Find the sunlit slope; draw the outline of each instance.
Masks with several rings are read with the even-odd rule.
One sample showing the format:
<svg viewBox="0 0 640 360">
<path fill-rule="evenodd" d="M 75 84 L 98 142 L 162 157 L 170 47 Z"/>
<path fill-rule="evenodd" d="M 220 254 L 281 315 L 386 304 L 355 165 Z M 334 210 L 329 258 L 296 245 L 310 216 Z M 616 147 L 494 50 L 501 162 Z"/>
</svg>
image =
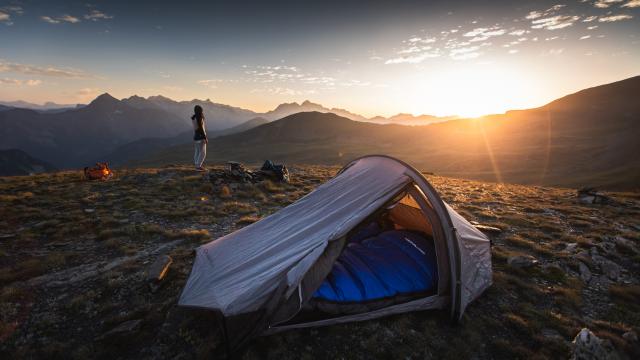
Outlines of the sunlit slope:
<svg viewBox="0 0 640 360">
<path fill-rule="evenodd" d="M 383 153 L 399 157 L 423 170 L 445 175 L 485 180 L 544 185 L 581 186 L 598 186 L 621 189 L 637 188 L 640 183 L 640 140 L 640 104 L 632 97 L 640 92 L 640 76 L 626 80 L 590 89 L 562 98 L 540 108 L 510 112 L 476 119 L 456 120 L 420 127 L 373 124 L 353 121 L 336 115 L 313 112 L 295 114 L 241 133 L 215 139 L 209 143 L 208 162 L 233 160 L 254 163 L 269 159 L 291 163 L 324 164 L 342 164 L 357 156 L 374 153 Z M 192 144 L 184 144 L 159 152 L 135 165 L 155 165 L 169 163 L 185 163 L 191 158 Z"/>
</svg>

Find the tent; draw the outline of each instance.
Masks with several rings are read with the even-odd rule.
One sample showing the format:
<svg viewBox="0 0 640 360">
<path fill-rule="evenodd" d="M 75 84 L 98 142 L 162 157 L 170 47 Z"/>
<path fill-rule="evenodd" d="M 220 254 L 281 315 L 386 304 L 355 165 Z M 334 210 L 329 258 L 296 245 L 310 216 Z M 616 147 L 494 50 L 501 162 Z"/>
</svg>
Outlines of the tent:
<svg viewBox="0 0 640 360">
<path fill-rule="evenodd" d="M 197 248 L 193 268 L 181 295 L 178 305 L 215 310 L 219 316 L 227 342 L 234 347 L 253 337 L 290 329 L 366 320 L 394 314 L 427 309 L 449 309 L 453 320 L 459 320 L 469 304 L 492 284 L 490 243 L 487 237 L 446 204 L 420 172 L 402 161 L 383 155 L 371 155 L 354 160 L 343 168 L 336 176 L 296 202 L 257 222 Z"/>
</svg>

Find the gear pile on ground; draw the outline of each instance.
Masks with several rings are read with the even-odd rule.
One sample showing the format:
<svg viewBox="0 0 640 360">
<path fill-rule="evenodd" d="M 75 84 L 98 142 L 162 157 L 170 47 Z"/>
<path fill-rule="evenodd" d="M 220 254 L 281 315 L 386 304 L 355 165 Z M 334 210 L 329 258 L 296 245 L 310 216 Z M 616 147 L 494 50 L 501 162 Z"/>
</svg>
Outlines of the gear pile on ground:
<svg viewBox="0 0 640 360">
<path fill-rule="evenodd" d="M 290 179 L 289 173 L 285 165 L 274 165 L 271 161 L 267 160 L 259 170 L 250 170 L 240 163 L 231 161 L 227 162 L 228 167 L 222 170 L 216 169 L 212 169 L 209 173 L 209 179 L 214 186 L 221 186 L 236 183 L 258 183 L 267 180 L 278 182 L 284 182 L 289 183 Z"/>
<path fill-rule="evenodd" d="M 95 167 L 84 167 L 84 178 L 87 180 L 107 180 L 112 178 L 114 174 L 112 170 L 108 168 L 108 163 L 96 163 Z"/>
</svg>

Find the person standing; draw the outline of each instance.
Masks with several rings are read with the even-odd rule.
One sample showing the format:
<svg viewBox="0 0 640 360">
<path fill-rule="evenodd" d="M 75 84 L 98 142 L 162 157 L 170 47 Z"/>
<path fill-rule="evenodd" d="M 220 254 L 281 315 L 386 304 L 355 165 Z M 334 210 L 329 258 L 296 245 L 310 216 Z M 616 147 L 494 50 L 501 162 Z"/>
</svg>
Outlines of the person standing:
<svg viewBox="0 0 640 360">
<path fill-rule="evenodd" d="M 191 118 L 194 129 L 194 140 L 195 150 L 194 159 L 195 167 L 197 171 L 204 171 L 206 170 L 203 166 L 206 156 L 206 147 L 208 143 L 205 127 L 205 118 L 203 114 L 203 108 L 199 105 L 194 106 L 194 114 Z"/>
</svg>

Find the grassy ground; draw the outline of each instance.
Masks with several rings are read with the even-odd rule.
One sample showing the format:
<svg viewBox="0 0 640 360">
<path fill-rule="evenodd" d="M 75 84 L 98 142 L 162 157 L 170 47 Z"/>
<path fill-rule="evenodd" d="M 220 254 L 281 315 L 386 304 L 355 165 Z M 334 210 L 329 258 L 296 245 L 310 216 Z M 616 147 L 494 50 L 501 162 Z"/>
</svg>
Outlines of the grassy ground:
<svg viewBox="0 0 640 360">
<path fill-rule="evenodd" d="M 0 358 L 209 358 L 221 355 L 220 339 L 210 314 L 177 308 L 175 304 L 192 265 L 194 247 L 252 223 L 295 201 L 335 174 L 337 167 L 293 166 L 291 184 L 265 183 L 216 188 L 202 175 L 180 165 L 158 169 L 121 170 L 113 180 L 105 182 L 84 182 L 76 171 L 32 176 L 0 178 Z M 432 176 L 428 177 L 446 201 L 468 219 L 503 229 L 501 234 L 492 236 L 494 285 L 469 307 L 460 325 L 451 325 L 446 311 L 417 312 L 365 322 L 294 331 L 254 340 L 242 355 L 245 359 L 352 358 L 568 358 L 570 341 L 581 328 L 587 326 L 631 359 L 640 357 L 640 346 L 621 337 L 627 331 L 640 331 L 640 222 L 640 195 L 636 193 L 612 193 L 613 203 L 605 205 L 584 205 L 577 202 L 574 190 L 494 184 Z M 151 292 L 145 279 L 146 270 L 159 254 L 169 253 L 174 260 L 164 284 L 157 292 Z M 507 265 L 508 257 L 532 254 L 540 263 L 524 270 Z M 109 331 L 130 320 L 140 320 L 134 330 L 119 334 Z M 584 265 L 592 276 L 587 281 L 579 275 Z M 612 275 L 610 262 L 618 267 Z"/>
</svg>

